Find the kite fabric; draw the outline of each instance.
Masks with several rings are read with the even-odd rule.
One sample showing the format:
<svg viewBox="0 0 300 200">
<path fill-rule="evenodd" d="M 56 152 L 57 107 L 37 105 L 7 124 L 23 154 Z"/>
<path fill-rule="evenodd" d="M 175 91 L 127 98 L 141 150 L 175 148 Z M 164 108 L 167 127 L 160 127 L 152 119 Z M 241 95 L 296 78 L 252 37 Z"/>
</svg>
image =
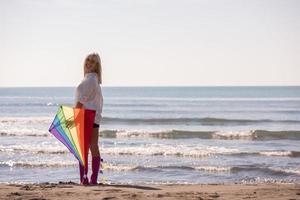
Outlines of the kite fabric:
<svg viewBox="0 0 300 200">
<path fill-rule="evenodd" d="M 74 108 L 66 106 L 60 106 L 54 119 L 48 131 L 53 135 L 69 149 L 69 150 L 84 167 L 85 169 L 87 166 L 87 161 L 90 142 L 92 136 L 94 120 L 95 120 L 95 111 L 81 108 Z"/>
</svg>

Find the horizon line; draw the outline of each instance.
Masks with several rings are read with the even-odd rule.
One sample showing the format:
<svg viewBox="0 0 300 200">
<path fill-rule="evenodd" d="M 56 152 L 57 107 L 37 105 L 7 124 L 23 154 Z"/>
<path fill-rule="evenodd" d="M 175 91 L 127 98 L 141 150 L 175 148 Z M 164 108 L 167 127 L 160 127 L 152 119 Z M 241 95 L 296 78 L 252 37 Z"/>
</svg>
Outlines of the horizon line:
<svg viewBox="0 0 300 200">
<path fill-rule="evenodd" d="M 300 87 L 300 85 L 101 85 L 101 87 L 141 87 Z M 0 86 L 0 88 L 68 88 L 77 87 L 73 85 L 74 86 Z"/>
</svg>

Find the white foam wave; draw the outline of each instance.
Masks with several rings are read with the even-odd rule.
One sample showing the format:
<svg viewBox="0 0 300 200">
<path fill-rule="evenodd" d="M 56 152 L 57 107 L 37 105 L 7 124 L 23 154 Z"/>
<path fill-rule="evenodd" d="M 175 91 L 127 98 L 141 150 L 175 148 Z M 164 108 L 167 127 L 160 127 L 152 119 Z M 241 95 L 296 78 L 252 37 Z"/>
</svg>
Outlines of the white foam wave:
<svg viewBox="0 0 300 200">
<path fill-rule="evenodd" d="M 218 154 L 228 154 L 237 153 L 240 151 L 237 149 L 230 148 L 211 146 L 201 146 L 193 147 L 182 145 L 172 146 L 174 145 L 154 144 L 150 144 L 152 145 L 147 145 L 136 147 L 106 147 L 101 150 L 104 154 L 117 155 L 140 155 L 155 156 L 159 155 L 164 156 L 172 156 L 195 157 L 200 157 L 213 155 Z"/>
<path fill-rule="evenodd" d="M 172 130 L 159 130 L 155 131 L 143 130 L 133 129 L 129 130 L 119 129 L 121 130 L 116 130 L 116 137 L 119 138 L 142 137 L 158 136 L 164 134 L 164 133 L 166 134 L 172 132 Z"/>
<path fill-rule="evenodd" d="M 240 181 L 243 184 L 263 184 L 261 183 L 276 184 L 274 183 L 279 184 L 277 183 L 284 184 L 289 184 L 295 182 L 292 180 L 284 180 L 273 178 L 257 177 L 253 178 L 247 178 Z"/>
<path fill-rule="evenodd" d="M 33 161 L 27 160 L 17 160 L 19 161 L 12 160 L 9 160 L 5 161 L 0 161 L 0 166 L 2 165 L 10 167 L 19 167 L 30 168 L 45 167 L 43 168 L 52 167 L 63 167 L 74 166 L 79 165 L 77 164 L 79 163 L 74 160 L 55 161 L 49 160 L 37 160 Z M 137 167 L 136 165 L 122 164 L 102 163 L 102 170 L 119 171 L 129 171 L 133 170 Z"/>
<path fill-rule="evenodd" d="M 0 136 L 48 136 L 50 135 L 47 130 L 51 123 L 53 119 L 49 117 L 0 117 Z"/>
<path fill-rule="evenodd" d="M 147 130 L 131 129 L 129 130 L 119 129 L 117 130 L 103 130 L 102 132 L 104 136 L 106 132 L 109 133 L 114 133 L 117 138 L 121 138 L 142 137 L 158 137 L 167 138 L 172 137 L 170 138 L 177 137 L 194 137 L 198 136 L 199 138 L 203 137 L 204 138 L 210 138 L 210 136 L 214 139 L 253 139 L 255 131 L 252 130 L 248 131 L 220 131 L 216 132 L 206 131 L 196 131 L 174 130 L 170 129 L 154 130 Z"/>
<path fill-rule="evenodd" d="M 139 171 L 139 169 L 146 170 L 159 169 L 161 170 L 165 169 L 169 169 L 180 170 L 178 169 L 187 170 L 192 170 L 209 172 L 213 173 L 226 172 L 230 172 L 231 168 L 232 167 L 228 167 L 208 166 L 179 166 L 159 165 L 148 165 L 140 166 L 136 165 L 120 164 L 105 163 L 103 168 L 104 170 L 123 171 Z"/>
<path fill-rule="evenodd" d="M 196 146 L 178 145 L 176 146 L 164 144 L 146 144 L 148 145 L 132 146 L 125 146 L 127 147 L 119 146 L 110 146 L 101 147 L 100 150 L 102 154 L 113 155 L 135 155 L 158 156 L 171 156 L 194 157 L 200 157 L 213 155 L 220 154 L 230 154 L 239 153 L 238 149 L 229 148 L 213 146 Z M 69 151 L 58 141 L 51 142 L 49 141 L 45 141 L 40 143 L 34 144 L 26 144 L 4 145 L 0 145 L 0 151 L 5 152 L 15 152 L 38 153 L 42 153 L 55 154 L 66 153 Z"/>
<path fill-rule="evenodd" d="M 56 162 L 52 162 L 43 160 L 29 161 L 17 161 L 10 160 L 6 161 L 0 161 L 0 166 L 3 165 L 11 167 L 24 167 L 28 168 L 41 167 L 60 167 L 73 166 L 77 164 L 76 162 L 72 161 Z"/>
<path fill-rule="evenodd" d="M 293 152 L 289 151 L 266 151 L 264 152 L 259 152 L 260 155 L 269 156 L 293 156 Z"/>
<path fill-rule="evenodd" d="M 23 136 L 30 137 L 28 136 L 39 137 L 47 137 L 51 136 L 47 131 L 43 130 L 32 129 L 26 128 L 11 128 L 13 129 L 6 130 L 0 129 L 0 136 L 20 136 L 25 137 Z"/>
<path fill-rule="evenodd" d="M 102 164 L 103 170 L 119 171 L 130 171 L 136 168 L 137 167 L 138 167 L 137 165 L 121 164 L 105 163 Z"/>
<path fill-rule="evenodd" d="M 68 152 L 66 148 L 62 145 L 59 144 L 59 142 L 52 143 L 44 142 L 40 144 L 23 144 L 4 146 L 6 145 L 0 145 L 0 151 L 5 152 L 21 152 L 40 153 L 44 153 L 55 154 L 64 153 Z"/>
<path fill-rule="evenodd" d="M 103 171 L 132 171 L 147 170 L 160 169 L 160 170 L 173 168 L 175 170 L 180 170 L 178 169 L 187 170 L 191 170 L 202 171 L 211 173 L 215 173 L 230 172 L 230 167 L 207 166 L 200 166 L 194 167 L 184 166 L 152 165 L 146 165 L 142 166 L 131 164 L 124 164 L 108 163 L 104 162 L 101 166 Z M 0 161 L 0 166 L 3 165 L 10 167 L 23 167 L 28 168 L 45 167 L 61 167 L 76 166 L 78 163 L 73 160 L 55 161 L 44 160 L 26 161 L 17 161 L 10 160 L 6 161 Z"/>
<path fill-rule="evenodd" d="M 254 156 L 267 156 L 290 157 L 300 157 L 300 152 L 296 151 L 284 151 L 280 150 L 268 151 L 242 151 L 241 149 L 224 147 L 217 146 L 201 145 L 186 145 L 182 144 L 178 145 L 164 144 L 157 144 L 145 144 L 137 146 L 121 146 L 117 145 L 111 146 L 100 146 L 100 150 L 103 155 L 116 155 L 120 156 L 125 155 L 134 155 L 157 156 L 169 156 L 188 157 L 192 157 L 196 158 L 214 156 L 220 155 L 241 156 L 247 155 Z M 42 141 L 38 143 L 30 144 L 31 143 L 4 145 L 0 145 L 0 152 L 22 153 L 41 154 L 68 154 L 69 152 L 67 148 L 57 140 L 54 139 L 50 141 Z"/>
<path fill-rule="evenodd" d="M 193 168 L 195 168 L 195 170 L 209 172 L 215 173 L 222 172 L 229 172 L 231 171 L 231 167 L 226 167 L 210 166 L 198 166 Z"/>
<path fill-rule="evenodd" d="M 249 131 L 221 131 L 213 133 L 212 136 L 215 139 L 253 139 L 254 134 L 255 132 L 251 130 Z"/>
<path fill-rule="evenodd" d="M 51 123 L 51 122 L 53 119 L 53 117 L 37 116 L 39 117 L 0 117 L 0 123 L 10 124 L 14 124 L 16 123 L 20 124 L 37 123 Z"/>
<path fill-rule="evenodd" d="M 273 170 L 279 172 L 287 173 L 292 174 L 300 175 L 300 168 L 270 168 Z"/>
<path fill-rule="evenodd" d="M 277 167 L 263 168 L 258 167 L 256 168 L 251 168 L 240 166 L 242 167 L 224 166 L 184 166 L 154 165 L 139 165 L 128 163 L 129 164 L 121 163 L 108 163 L 104 162 L 101 169 L 105 171 L 135 171 L 135 172 L 151 170 L 165 170 L 163 169 L 171 170 L 169 169 L 178 170 L 193 170 L 203 172 L 216 174 L 217 173 L 236 173 L 242 171 L 248 171 L 249 169 L 253 170 L 255 169 L 261 172 L 268 173 L 270 171 L 282 174 L 291 174 L 300 175 L 300 168 L 281 168 Z M 20 160 L 14 160 L 0 161 L 0 166 L 7 166 L 13 168 L 13 167 L 34 168 L 43 168 L 60 167 L 77 166 L 78 162 L 73 159 L 68 160 L 68 159 L 61 160 L 53 159 L 32 159 L 30 160 L 24 159 Z M 91 165 L 90 160 L 88 165 Z"/>
</svg>

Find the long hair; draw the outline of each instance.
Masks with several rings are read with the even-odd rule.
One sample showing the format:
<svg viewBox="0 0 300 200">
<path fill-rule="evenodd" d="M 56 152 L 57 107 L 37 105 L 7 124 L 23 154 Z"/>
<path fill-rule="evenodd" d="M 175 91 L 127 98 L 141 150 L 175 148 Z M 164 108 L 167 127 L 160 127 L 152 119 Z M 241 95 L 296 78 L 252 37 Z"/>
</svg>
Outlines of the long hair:
<svg viewBox="0 0 300 200">
<path fill-rule="evenodd" d="M 99 84 L 102 84 L 102 71 L 101 60 L 99 54 L 95 53 L 90 53 L 92 54 L 89 54 L 86 58 L 84 62 L 84 76 L 88 73 L 93 73 L 91 72 L 97 73 L 98 77 L 98 80 Z M 88 62 L 89 60 L 93 60 L 96 64 L 96 67 L 94 69 L 90 69 L 88 66 Z"/>
</svg>

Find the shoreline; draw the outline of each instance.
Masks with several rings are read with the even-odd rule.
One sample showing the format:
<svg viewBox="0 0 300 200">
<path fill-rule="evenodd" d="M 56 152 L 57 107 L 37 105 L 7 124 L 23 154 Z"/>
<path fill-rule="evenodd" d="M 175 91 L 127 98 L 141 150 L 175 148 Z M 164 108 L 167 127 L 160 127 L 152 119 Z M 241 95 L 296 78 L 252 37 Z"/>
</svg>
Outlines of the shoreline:
<svg viewBox="0 0 300 200">
<path fill-rule="evenodd" d="M 179 199 L 193 199 L 204 200 L 223 199 L 227 200 L 248 199 L 270 199 L 274 200 L 287 199 L 291 199 L 300 200 L 300 184 L 280 184 L 276 183 L 242 184 L 217 184 L 169 185 L 152 185 L 106 184 L 99 184 L 95 186 L 82 186 L 73 182 L 60 182 L 58 183 L 21 184 L 0 184 L 0 199 L 18 199 L 27 200 L 32 199 L 41 200 L 46 199 L 55 200 L 62 199 L 66 200 L 70 199 L 101 199 L 105 200 L 114 199 L 166 199 L 172 200 Z"/>
</svg>

